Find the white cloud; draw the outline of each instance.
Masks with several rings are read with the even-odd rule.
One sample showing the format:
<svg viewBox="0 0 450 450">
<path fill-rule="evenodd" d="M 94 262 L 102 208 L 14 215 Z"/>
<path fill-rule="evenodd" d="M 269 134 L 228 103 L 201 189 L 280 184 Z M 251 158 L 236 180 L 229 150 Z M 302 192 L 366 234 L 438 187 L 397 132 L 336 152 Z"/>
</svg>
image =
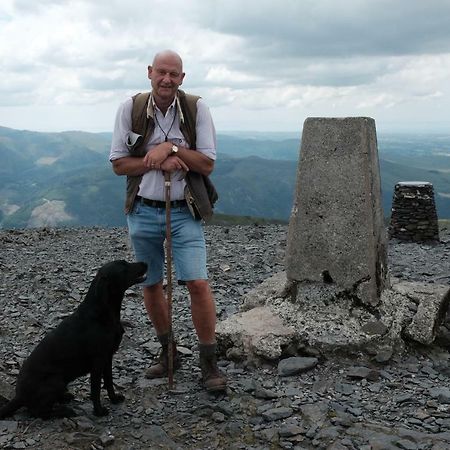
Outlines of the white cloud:
<svg viewBox="0 0 450 450">
<path fill-rule="evenodd" d="M 234 126 L 268 129 L 275 126 L 296 130 L 304 117 L 311 115 L 370 115 L 383 122 L 421 123 L 425 117 L 436 124 L 444 122 L 450 108 L 448 81 L 450 74 L 450 2 L 442 0 L 347 0 L 341 3 L 330 0 L 265 0 L 229 1 L 174 0 L 169 4 L 160 0 L 40 0 L 3 0 L 0 9 L 0 125 L 21 128 L 58 130 L 82 128 L 90 131 L 111 130 L 116 107 L 125 96 L 149 88 L 146 68 L 155 52 L 170 47 L 183 55 L 186 74 L 184 88 L 204 97 L 213 111 L 218 129 Z"/>
<path fill-rule="evenodd" d="M 225 86 L 245 86 L 252 87 L 256 83 L 257 83 L 262 79 L 255 76 L 242 72 L 228 69 L 225 65 L 218 65 L 208 69 L 208 71 L 205 77 L 205 81 L 211 84 Z"/>
</svg>

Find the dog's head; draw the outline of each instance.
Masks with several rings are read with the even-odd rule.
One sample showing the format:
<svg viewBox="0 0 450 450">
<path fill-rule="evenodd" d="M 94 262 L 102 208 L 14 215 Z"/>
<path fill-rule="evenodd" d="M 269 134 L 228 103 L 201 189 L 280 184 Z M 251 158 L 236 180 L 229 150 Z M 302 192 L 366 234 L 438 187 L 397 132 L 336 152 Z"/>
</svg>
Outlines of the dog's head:
<svg viewBox="0 0 450 450">
<path fill-rule="evenodd" d="M 108 284 L 114 285 L 116 289 L 119 289 L 124 291 L 133 285 L 145 281 L 147 269 L 147 264 L 142 262 L 132 263 L 122 260 L 117 260 L 105 264 L 98 270 L 97 277 L 108 280 Z"/>
<path fill-rule="evenodd" d="M 106 304 L 116 303 L 121 304 L 125 291 L 133 285 L 145 281 L 147 269 L 147 264 L 142 262 L 133 263 L 129 263 L 123 260 L 116 260 L 103 265 L 98 271 L 92 285 L 95 291 L 95 297 Z"/>
</svg>

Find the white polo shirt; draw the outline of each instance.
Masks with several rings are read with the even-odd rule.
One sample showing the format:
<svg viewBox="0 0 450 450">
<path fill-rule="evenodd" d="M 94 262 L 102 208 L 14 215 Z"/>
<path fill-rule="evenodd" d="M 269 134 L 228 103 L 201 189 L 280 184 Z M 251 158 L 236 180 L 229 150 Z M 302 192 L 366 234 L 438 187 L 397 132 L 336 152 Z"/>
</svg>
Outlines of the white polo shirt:
<svg viewBox="0 0 450 450">
<path fill-rule="evenodd" d="M 167 140 L 177 145 L 188 148 L 187 142 L 180 130 L 180 112 L 176 100 L 170 105 L 165 116 L 158 108 L 150 96 L 148 108 L 154 108 L 155 127 L 147 145 L 147 152 L 151 151 L 155 146 Z M 131 132 L 133 99 L 129 97 L 119 107 L 116 115 L 115 124 L 110 153 L 110 162 L 130 155 L 127 143 L 134 140 L 136 135 Z M 204 101 L 200 98 L 197 103 L 196 132 L 197 147 L 194 151 L 199 151 L 214 161 L 216 158 L 216 134 L 214 124 L 209 109 Z M 162 170 L 150 170 L 143 175 L 138 191 L 138 195 L 145 198 L 164 201 L 164 176 Z M 185 183 L 182 171 L 172 172 L 171 181 L 171 200 L 179 200 L 184 199 L 184 191 Z"/>
</svg>

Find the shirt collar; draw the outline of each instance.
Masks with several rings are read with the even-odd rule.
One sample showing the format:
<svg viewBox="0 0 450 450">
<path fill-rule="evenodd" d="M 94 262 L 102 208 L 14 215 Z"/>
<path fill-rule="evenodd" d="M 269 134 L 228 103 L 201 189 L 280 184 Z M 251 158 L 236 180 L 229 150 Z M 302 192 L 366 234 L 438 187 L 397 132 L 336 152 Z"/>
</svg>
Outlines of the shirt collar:
<svg viewBox="0 0 450 450">
<path fill-rule="evenodd" d="M 153 96 L 152 92 L 149 97 L 148 103 L 147 106 L 147 118 L 154 118 L 154 112 L 157 107 L 153 97 Z M 177 92 L 174 99 L 172 103 L 169 107 L 169 109 L 175 106 L 176 104 L 178 115 L 179 113 L 180 121 L 182 124 L 184 121 L 184 116 L 180 104 L 178 92 Z"/>
</svg>

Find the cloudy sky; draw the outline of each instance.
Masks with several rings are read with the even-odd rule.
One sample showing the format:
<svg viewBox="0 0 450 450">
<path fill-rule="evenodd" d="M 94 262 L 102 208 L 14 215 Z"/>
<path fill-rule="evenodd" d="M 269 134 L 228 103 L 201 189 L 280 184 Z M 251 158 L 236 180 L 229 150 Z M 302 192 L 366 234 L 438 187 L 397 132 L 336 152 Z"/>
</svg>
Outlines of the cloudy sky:
<svg viewBox="0 0 450 450">
<path fill-rule="evenodd" d="M 168 48 L 178 51 L 184 59 L 185 78 L 184 89 L 204 97 L 211 109 L 218 130 L 300 131 L 306 116 L 367 116 L 375 118 L 379 131 L 450 131 L 450 0 L 73 0 L 0 0 L 0 126 L 41 131 L 83 130 L 88 131 L 111 131 L 117 106 L 126 96 L 149 89 L 146 69 L 156 51 Z"/>
</svg>

